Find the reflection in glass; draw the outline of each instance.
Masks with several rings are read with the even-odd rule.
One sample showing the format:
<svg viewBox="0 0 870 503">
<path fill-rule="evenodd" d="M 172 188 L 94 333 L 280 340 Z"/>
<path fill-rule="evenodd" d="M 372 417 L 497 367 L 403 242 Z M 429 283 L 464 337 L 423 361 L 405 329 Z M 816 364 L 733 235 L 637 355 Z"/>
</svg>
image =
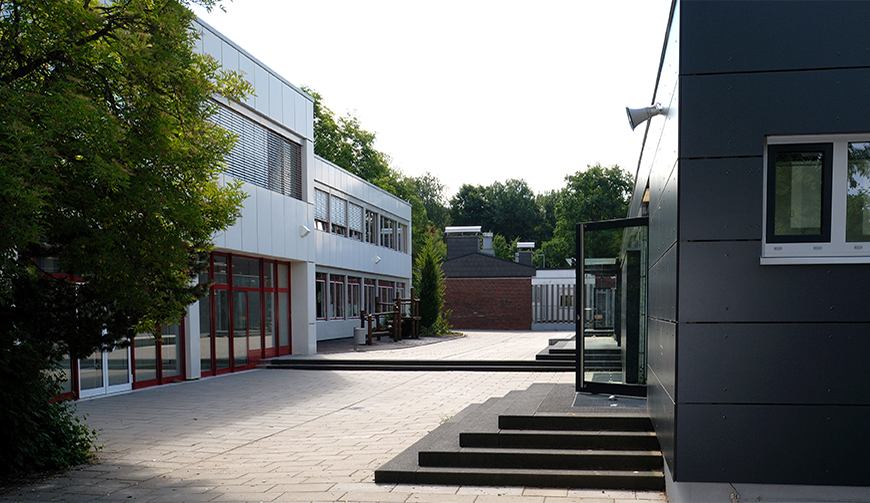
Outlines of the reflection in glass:
<svg viewBox="0 0 870 503">
<path fill-rule="evenodd" d="M 199 300 L 200 345 L 200 360 L 201 372 L 210 372 L 212 369 L 211 337 L 210 301 L 214 294 L 210 294 Z"/>
<path fill-rule="evenodd" d="M 161 363 L 162 377 L 165 378 L 181 374 L 181 339 L 180 326 L 176 324 L 162 326 L 161 343 Z"/>
<path fill-rule="evenodd" d="M 129 383 L 129 360 L 127 348 L 117 348 L 108 353 L 107 357 L 108 375 L 108 384 L 111 386 Z"/>
<path fill-rule="evenodd" d="M 849 143 L 848 150 L 848 174 L 846 220 L 846 242 L 865 242 L 870 241 L 870 143 Z"/>
<path fill-rule="evenodd" d="M 62 393 L 69 393 L 73 391 L 72 380 L 72 366 L 71 368 L 72 363 L 70 359 L 69 355 L 64 355 L 63 359 L 59 363 L 59 372 L 61 376 L 62 384 Z"/>
<path fill-rule="evenodd" d="M 260 279 L 259 260 L 233 256 L 232 265 L 232 284 L 236 287 L 260 288 Z"/>
<path fill-rule="evenodd" d="M 230 334 L 229 329 L 230 325 L 229 294 L 228 290 L 214 290 L 215 312 L 215 364 L 217 369 L 225 369 L 230 367 L 230 347 L 229 340 Z"/>
<path fill-rule="evenodd" d="M 155 338 L 150 334 L 137 334 L 134 338 L 134 350 L 135 360 L 134 373 L 136 382 L 140 382 L 155 379 L 157 378 L 157 351 Z"/>
<path fill-rule="evenodd" d="M 277 268 L 278 272 L 278 279 L 277 284 L 278 288 L 288 288 L 288 265 L 283 263 L 279 263 Z"/>
<path fill-rule="evenodd" d="M 777 152 L 775 160 L 775 174 L 774 235 L 779 236 L 808 235 L 822 235 L 823 187 L 823 151 L 816 152 Z"/>
<path fill-rule="evenodd" d="M 233 294 L 233 344 L 234 366 L 241 366 L 246 365 L 248 361 L 247 355 L 248 351 L 247 342 L 248 311 L 247 304 L 247 291 L 235 291 Z"/>
<path fill-rule="evenodd" d="M 276 347 L 275 319 L 275 315 L 274 311 L 275 307 L 274 303 L 275 293 L 273 292 L 265 292 L 264 303 L 265 324 L 264 325 L 263 330 L 265 338 L 265 348 L 270 349 Z"/>
<path fill-rule="evenodd" d="M 261 339 L 261 296 L 260 292 L 248 292 L 248 309 L 247 313 L 248 327 L 248 351 L 258 351 L 262 348 Z"/>
<path fill-rule="evenodd" d="M 228 270 L 227 257 L 223 256 L 215 255 L 214 258 L 214 280 L 216 284 L 227 284 L 228 280 Z"/>
<path fill-rule="evenodd" d="M 79 360 L 80 378 L 80 382 L 81 390 L 87 390 L 104 387 L 103 386 L 102 353 L 98 351 L 86 358 Z"/>
</svg>

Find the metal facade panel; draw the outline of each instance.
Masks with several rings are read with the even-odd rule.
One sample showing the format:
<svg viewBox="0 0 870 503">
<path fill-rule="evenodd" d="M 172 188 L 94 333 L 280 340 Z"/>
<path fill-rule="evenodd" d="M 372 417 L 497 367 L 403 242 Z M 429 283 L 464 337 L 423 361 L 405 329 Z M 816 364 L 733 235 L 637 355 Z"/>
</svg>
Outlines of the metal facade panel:
<svg viewBox="0 0 870 503">
<path fill-rule="evenodd" d="M 679 202 L 678 193 L 677 169 L 672 169 L 664 181 L 664 185 L 659 191 L 660 195 L 655 205 L 650 207 L 649 232 L 649 250 L 651 263 L 657 261 L 663 254 L 667 252 L 678 239 L 678 206 Z M 653 180 L 651 176 L 651 193 L 653 188 L 652 184 Z"/>
<path fill-rule="evenodd" d="M 869 322 L 870 315 L 866 300 L 870 298 L 869 265 L 845 264 L 782 266 L 759 266 L 760 241 L 735 241 L 730 242 L 687 242 L 680 245 L 678 317 L 681 323 L 694 322 Z M 653 289 L 650 294 L 652 304 Z"/>
<path fill-rule="evenodd" d="M 860 132 L 869 130 L 866 111 L 870 108 L 870 95 L 867 91 L 867 83 L 870 79 L 870 68 L 768 73 L 685 76 L 681 77 L 681 134 L 680 143 L 681 159 L 762 155 L 766 135 L 783 135 Z"/>
<path fill-rule="evenodd" d="M 648 322 L 648 366 L 651 372 L 656 375 L 655 381 L 661 386 L 664 393 L 668 396 L 671 402 L 677 401 L 677 367 L 676 354 L 677 324 L 661 320 L 651 319 Z"/>
<path fill-rule="evenodd" d="M 762 239 L 763 193 L 763 157 L 752 158 L 736 158 L 683 160 L 680 164 L 680 238 L 685 241 L 710 240 Z"/>
<path fill-rule="evenodd" d="M 677 246 L 675 245 L 668 250 L 665 255 L 650 267 L 648 282 L 648 296 L 649 316 L 658 319 L 676 321 L 677 317 Z"/>
<path fill-rule="evenodd" d="M 863 30 L 850 28 L 870 25 L 870 3 L 850 1 L 818 1 L 814 2 L 682 0 L 682 37 L 681 70 L 683 74 L 726 73 L 840 67 L 870 66 L 870 53 L 867 49 L 867 37 Z"/>
<path fill-rule="evenodd" d="M 680 358 L 678 365 L 680 403 L 844 404 L 853 405 L 870 405 L 870 387 L 854 385 L 867 379 L 867 356 L 870 352 L 870 324 L 683 324 L 680 328 Z"/>
<path fill-rule="evenodd" d="M 763 405 L 717 405 L 680 403 L 678 409 L 676 429 L 679 433 L 676 456 L 679 467 L 674 476 L 678 482 L 720 482 L 743 483 L 870 486 L 870 436 L 866 432 L 870 419 L 870 407 L 861 406 Z"/>
<path fill-rule="evenodd" d="M 648 409 L 661 449 L 662 455 L 673 471 L 675 464 L 675 418 L 676 406 L 657 379 L 657 375 L 653 372 L 648 372 L 647 399 Z"/>
</svg>

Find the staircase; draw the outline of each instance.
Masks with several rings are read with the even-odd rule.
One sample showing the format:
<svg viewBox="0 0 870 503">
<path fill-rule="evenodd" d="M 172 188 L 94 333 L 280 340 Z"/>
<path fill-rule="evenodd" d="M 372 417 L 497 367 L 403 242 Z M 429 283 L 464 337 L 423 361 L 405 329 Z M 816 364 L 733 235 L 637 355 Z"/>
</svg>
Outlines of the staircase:
<svg viewBox="0 0 870 503">
<path fill-rule="evenodd" d="M 586 347 L 584 351 L 584 367 L 587 372 L 622 372 L 622 359 L 621 350 L 617 347 Z M 548 347 L 543 350 L 536 355 L 536 361 L 561 362 L 576 362 L 576 346 L 574 340 L 550 339 Z"/>
<path fill-rule="evenodd" d="M 375 483 L 392 483 L 580 488 L 614 490 L 664 490 L 663 459 L 645 407 L 645 399 L 620 397 L 615 403 L 628 407 L 610 407 L 606 395 L 592 395 L 593 407 L 572 407 L 573 385 L 534 384 L 526 391 L 518 391 L 468 407 L 375 472 Z"/>
</svg>

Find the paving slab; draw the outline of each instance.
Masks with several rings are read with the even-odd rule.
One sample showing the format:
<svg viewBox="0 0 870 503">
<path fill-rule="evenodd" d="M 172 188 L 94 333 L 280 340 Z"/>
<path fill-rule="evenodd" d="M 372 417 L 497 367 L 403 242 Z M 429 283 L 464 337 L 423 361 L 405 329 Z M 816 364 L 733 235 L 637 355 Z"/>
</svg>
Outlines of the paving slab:
<svg viewBox="0 0 870 503">
<path fill-rule="evenodd" d="M 162 386 L 78 402 L 77 407 L 89 426 L 98 430 L 98 443 L 105 445 L 91 464 L 0 489 L 0 501 L 127 501 L 150 502 L 205 501 L 452 501 L 486 502 L 502 493 L 513 501 L 608 501 L 632 499 L 664 500 L 663 493 L 604 494 L 600 493 L 518 494 L 515 488 L 485 488 L 469 486 L 419 486 L 411 484 L 374 484 L 373 471 L 455 416 L 466 407 L 540 383 L 545 385 L 574 383 L 573 372 L 415 372 L 257 370 Z M 376 351 L 378 359 L 530 359 L 559 332 L 502 332 L 470 331 L 464 336 L 404 345 L 387 341 Z M 330 358 L 365 358 L 370 351 L 349 351 L 321 355 Z"/>
</svg>

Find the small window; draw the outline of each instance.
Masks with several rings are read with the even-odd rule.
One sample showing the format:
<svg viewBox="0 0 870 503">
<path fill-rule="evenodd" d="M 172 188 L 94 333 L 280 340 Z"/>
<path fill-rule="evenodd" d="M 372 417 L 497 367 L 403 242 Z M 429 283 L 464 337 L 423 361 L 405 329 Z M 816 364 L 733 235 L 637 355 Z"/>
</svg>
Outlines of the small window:
<svg viewBox="0 0 870 503">
<path fill-rule="evenodd" d="M 330 319 L 344 319 L 344 301 L 345 291 L 344 276 L 330 275 L 330 296 L 329 309 Z"/>
<path fill-rule="evenodd" d="M 366 210 L 365 214 L 366 222 L 365 220 L 366 230 L 366 242 L 373 244 L 378 244 L 379 235 L 378 218 L 377 213 L 367 210 Z"/>
<path fill-rule="evenodd" d="M 765 155 L 765 209 L 763 242 L 761 264 L 854 263 L 870 263 L 870 134 L 850 135 L 768 137 Z"/>
<path fill-rule="evenodd" d="M 333 195 L 331 198 L 330 214 L 332 225 L 331 231 L 336 234 L 347 236 L 347 203 L 345 200 Z"/>
<path fill-rule="evenodd" d="M 325 192 L 315 188 L 314 195 L 314 211 L 315 225 L 318 230 L 329 231 L 329 195 Z"/>
<path fill-rule="evenodd" d="M 326 319 L 326 273 L 316 273 L 316 319 Z"/>
<path fill-rule="evenodd" d="M 831 207 L 831 185 L 833 148 L 832 144 L 808 144 L 806 145 L 777 145 L 769 147 L 768 156 L 768 191 L 767 242 L 775 243 L 788 242 L 828 242 L 831 237 L 830 223 Z"/>
<path fill-rule="evenodd" d="M 350 203 L 348 207 L 348 219 L 349 237 L 362 242 L 363 236 L 363 208 L 357 204 Z"/>
</svg>

